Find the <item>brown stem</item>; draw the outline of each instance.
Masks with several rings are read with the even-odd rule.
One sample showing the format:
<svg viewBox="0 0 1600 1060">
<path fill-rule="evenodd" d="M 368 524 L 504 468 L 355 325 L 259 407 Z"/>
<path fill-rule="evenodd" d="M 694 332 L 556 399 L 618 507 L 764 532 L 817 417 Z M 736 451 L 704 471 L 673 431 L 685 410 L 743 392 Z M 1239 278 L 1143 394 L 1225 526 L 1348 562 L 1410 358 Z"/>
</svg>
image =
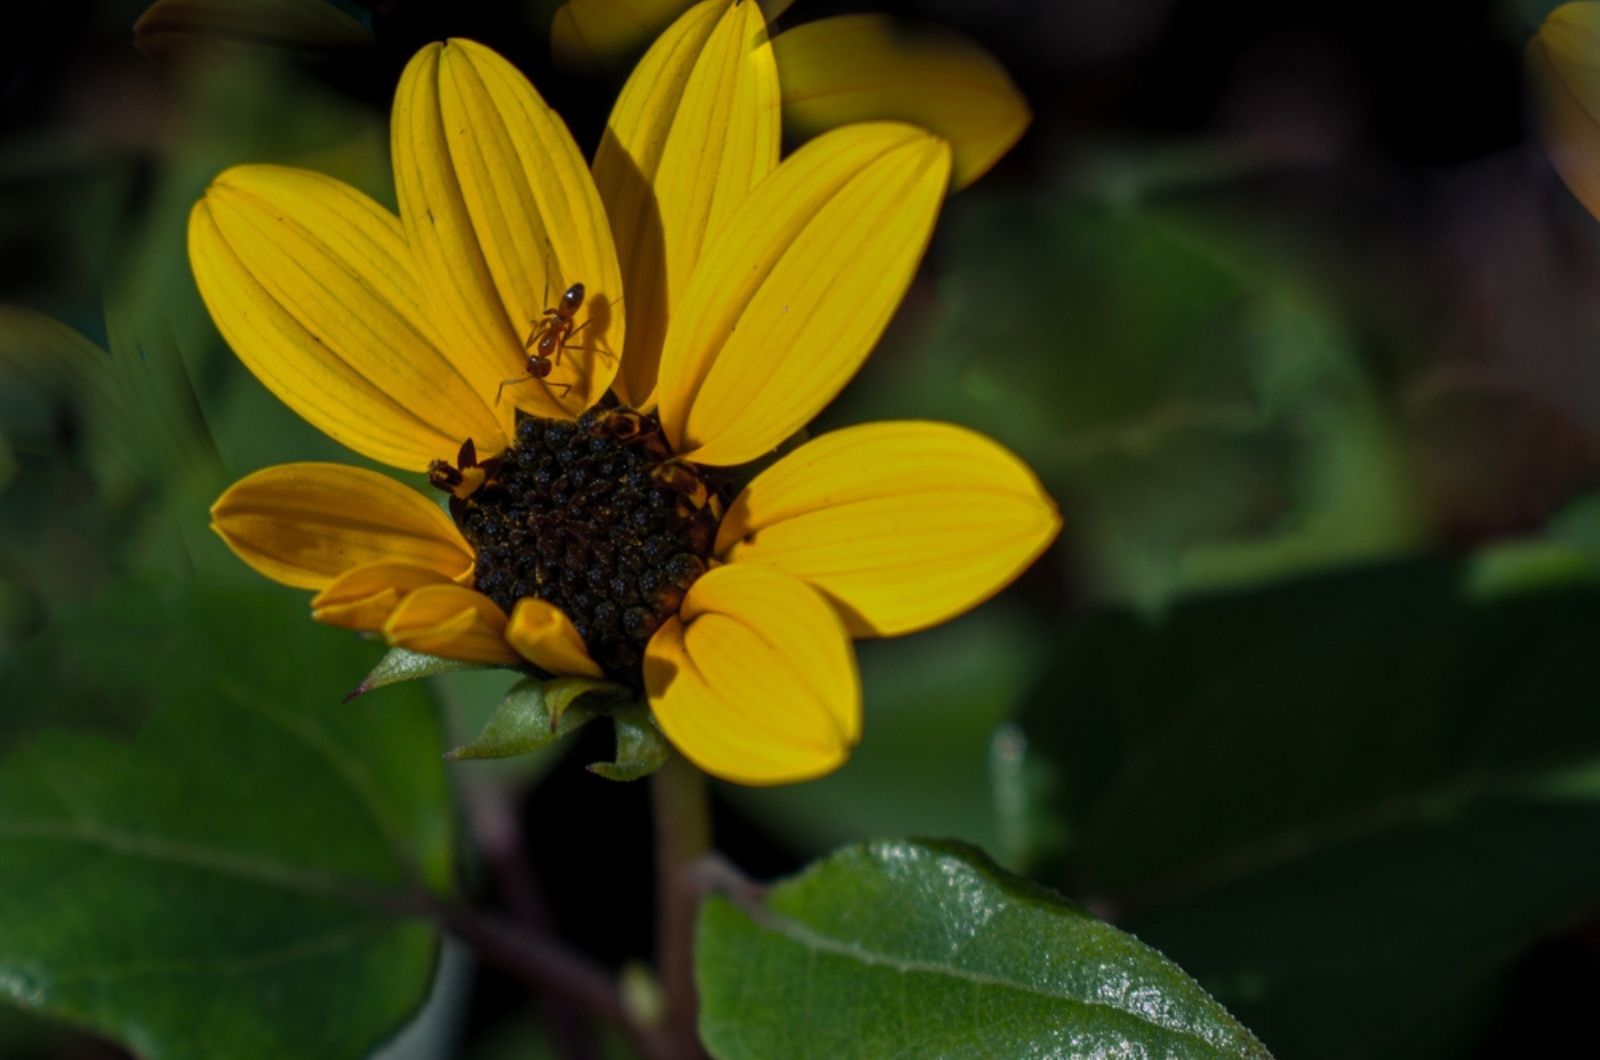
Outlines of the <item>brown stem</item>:
<svg viewBox="0 0 1600 1060">
<path fill-rule="evenodd" d="M 554 936 L 554 921 L 545 902 L 538 875 L 528 858 L 513 807 L 503 791 L 492 784 L 470 781 L 464 782 L 463 801 L 478 847 L 500 902 L 531 934 L 548 938 Z M 571 1060 L 598 1060 L 599 1052 L 582 1014 L 565 1005 L 557 1003 L 546 993 L 535 997 L 541 1015 L 551 1030 L 563 1056 Z"/>
<path fill-rule="evenodd" d="M 659 1030 L 641 1023 L 625 1006 L 610 976 L 599 966 L 548 937 L 530 931 L 515 922 L 464 907 L 443 903 L 429 896 L 421 898 L 422 909 L 473 950 L 480 960 L 521 980 L 531 991 L 574 1006 L 592 1017 L 612 1023 L 621 1029 L 644 1060 L 676 1060 L 681 1055 Z"/>
<path fill-rule="evenodd" d="M 658 909 L 658 960 L 667 1002 L 666 1033 L 675 1057 L 685 1060 L 705 1056 L 697 1032 L 697 1003 L 694 978 L 693 947 L 696 915 L 701 893 L 689 871 L 712 850 L 708 795 L 704 775 L 680 756 L 674 754 L 652 777 L 657 863 Z"/>
</svg>

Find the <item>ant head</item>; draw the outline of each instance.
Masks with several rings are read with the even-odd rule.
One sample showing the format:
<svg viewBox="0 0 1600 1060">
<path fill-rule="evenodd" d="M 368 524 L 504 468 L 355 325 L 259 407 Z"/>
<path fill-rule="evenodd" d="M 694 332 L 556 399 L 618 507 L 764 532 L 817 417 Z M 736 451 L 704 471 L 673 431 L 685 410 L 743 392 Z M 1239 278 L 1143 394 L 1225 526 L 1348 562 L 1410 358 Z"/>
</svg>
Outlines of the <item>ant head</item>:
<svg viewBox="0 0 1600 1060">
<path fill-rule="evenodd" d="M 539 353 L 530 353 L 527 358 L 526 370 L 529 376 L 538 379 L 548 378 L 552 370 L 553 364 L 550 358 Z M 540 349 L 544 347 L 544 341 L 540 342 Z"/>
<path fill-rule="evenodd" d="M 581 305 L 585 297 L 585 286 L 581 283 L 574 283 L 564 293 L 561 300 L 561 308 L 569 312 L 575 312 Z"/>
</svg>

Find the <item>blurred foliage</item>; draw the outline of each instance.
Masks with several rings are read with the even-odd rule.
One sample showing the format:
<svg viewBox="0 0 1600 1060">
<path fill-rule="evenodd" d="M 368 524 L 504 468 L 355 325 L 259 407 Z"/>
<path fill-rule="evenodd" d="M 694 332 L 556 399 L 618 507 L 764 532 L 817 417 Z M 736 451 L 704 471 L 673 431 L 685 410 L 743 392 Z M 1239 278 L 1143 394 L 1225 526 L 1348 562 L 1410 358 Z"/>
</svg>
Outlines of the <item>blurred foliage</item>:
<svg viewBox="0 0 1600 1060">
<path fill-rule="evenodd" d="M 1055 769 L 1053 806 L 1068 828 L 1058 867 L 1044 871 L 1195 973 L 1282 1055 L 1316 1057 L 1440 1055 L 1495 1015 L 1488 991 L 1526 945 L 1591 910 L 1600 885 L 1600 719 L 1591 708 L 1600 670 L 1591 642 L 1600 617 L 1600 568 L 1573 585 L 1486 589 L 1460 565 L 1418 562 L 1313 578 L 1257 592 L 1188 599 L 1156 623 L 1123 612 L 1097 615 L 1067 630 L 1058 664 L 1022 720 L 1031 752 Z"/>
</svg>

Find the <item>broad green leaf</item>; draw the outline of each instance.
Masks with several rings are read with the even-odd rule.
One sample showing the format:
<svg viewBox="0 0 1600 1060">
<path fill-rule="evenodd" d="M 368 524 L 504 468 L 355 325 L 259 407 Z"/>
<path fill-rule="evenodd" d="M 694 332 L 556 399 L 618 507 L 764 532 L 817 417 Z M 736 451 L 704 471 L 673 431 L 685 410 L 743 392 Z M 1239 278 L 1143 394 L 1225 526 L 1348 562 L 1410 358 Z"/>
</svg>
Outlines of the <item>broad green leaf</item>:
<svg viewBox="0 0 1600 1060">
<path fill-rule="evenodd" d="M 1267 1057 L 1265 1049 L 1178 967 L 1135 939 L 1103 923 L 1058 895 L 1003 872 L 973 847 L 948 842 L 891 841 L 843 850 L 767 892 L 759 904 L 714 896 L 702 908 L 695 951 L 702 1039 L 719 1060 L 800 1056 L 1030 1056 Z"/>
<path fill-rule="evenodd" d="M 1482 566 L 1412 562 L 1185 602 L 1157 621 L 1125 613 L 1096 614 L 1067 630 L 1058 667 L 1022 720 L 1035 763 L 1054 766 L 1055 810 L 1069 837 L 1061 870 L 1048 876 L 1177 960 L 1285 1056 L 1357 1058 L 1439 1055 L 1489 1017 L 1500 978 L 1534 942 L 1593 909 L 1600 886 L 1600 703 L 1600 588 L 1586 571 L 1564 585 L 1551 578 L 1486 585 Z"/>
<path fill-rule="evenodd" d="M 301 601 L 274 588 L 248 592 L 123 586 L 90 610 L 65 615 L 0 666 L 0 702 L 35 710 L 0 763 L 0 998 L 25 1009 L 82 1024 L 151 1058 L 351 1056 L 370 1050 L 402 1024 L 428 991 L 438 940 L 431 926 L 390 911 L 397 896 L 451 887 L 451 822 L 435 708 L 415 685 L 341 707 L 337 697 L 369 665 L 367 649 L 343 633 L 307 622 Z"/>
</svg>

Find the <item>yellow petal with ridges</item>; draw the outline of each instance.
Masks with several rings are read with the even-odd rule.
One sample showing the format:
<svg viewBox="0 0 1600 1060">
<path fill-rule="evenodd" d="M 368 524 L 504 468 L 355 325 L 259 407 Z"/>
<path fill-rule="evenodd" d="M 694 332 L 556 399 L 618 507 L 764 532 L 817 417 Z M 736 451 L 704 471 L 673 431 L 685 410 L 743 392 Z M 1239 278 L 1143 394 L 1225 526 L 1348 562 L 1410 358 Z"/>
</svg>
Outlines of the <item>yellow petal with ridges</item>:
<svg viewBox="0 0 1600 1060">
<path fill-rule="evenodd" d="M 1060 514 L 1032 472 L 1008 450 L 978 433 L 952 425 L 922 421 L 876 423 L 837 431 L 807 442 L 758 475 L 735 500 L 719 529 L 716 554 L 727 563 L 768 565 L 804 580 L 832 600 L 854 636 L 897 635 L 937 624 L 972 607 L 1007 585 L 1049 545 L 1060 528 Z"/>
<path fill-rule="evenodd" d="M 451 349 L 472 363 L 491 403 L 500 381 L 511 380 L 497 406 L 508 422 L 513 406 L 544 416 L 575 416 L 607 391 L 623 350 L 624 314 L 612 305 L 623 298 L 620 272 L 605 212 L 583 159 L 564 124 L 516 69 L 493 51 L 477 43 L 457 39 L 423 48 L 408 64 L 396 93 L 391 132 L 396 184 L 402 219 L 426 293 Z M 588 298 L 575 320 L 583 330 L 561 354 L 560 363 L 543 383 L 526 376 L 524 342 L 567 287 L 583 282 Z"/>
<path fill-rule="evenodd" d="M 753 192 L 740 211 L 706 249 L 669 326 L 658 388 L 661 418 L 671 444 L 680 456 L 704 464 L 733 466 L 765 454 L 809 420 L 844 387 L 875 344 L 903 296 L 924 251 L 948 184 L 951 154 L 947 143 L 923 130 L 897 123 L 866 123 L 824 134 L 796 152 Z"/>
<path fill-rule="evenodd" d="M 424 567 L 452 580 L 465 577 L 473 569 L 474 553 L 445 512 L 420 494 L 380 473 L 332 463 L 295 463 L 266 468 L 243 477 L 226 490 L 211 508 L 212 527 L 235 554 L 259 573 L 289 586 L 321 590 L 352 569 L 381 561 L 398 561 Z"/>
<path fill-rule="evenodd" d="M 856 122 L 895 119 L 924 127 L 948 140 L 954 147 L 954 183 L 965 188 L 994 165 L 1019 139 L 1033 118 L 1025 98 L 996 58 L 969 38 L 941 28 L 906 24 L 880 13 L 829 17 L 784 31 L 773 42 L 781 76 L 783 116 L 786 127 L 800 139 Z"/>
<path fill-rule="evenodd" d="M 420 471 L 433 459 L 450 455 L 469 436 L 485 454 L 505 448 L 505 434 L 477 385 L 443 352 L 410 272 L 404 237 L 397 219 L 357 190 L 320 174 L 278 166 L 252 165 L 231 168 L 219 176 L 190 214 L 189 253 L 198 288 L 219 330 L 243 363 L 282 400 L 319 429 L 358 452 L 397 467 Z"/>
<path fill-rule="evenodd" d="M 478 592 L 459 585 L 443 584 L 419 588 L 403 597 L 382 630 L 391 645 L 435 656 L 475 663 L 511 665 L 521 661 L 505 640 L 506 616 L 492 600 Z"/>
<path fill-rule="evenodd" d="M 1572 192 L 1594 216 L 1600 217 L 1600 2 L 1567 3 L 1551 13 L 1526 49 L 1526 66 L 1538 108 L 1543 139 L 1554 166 Z"/>
<path fill-rule="evenodd" d="M 589 655 L 582 639 L 569 617 L 564 612 L 546 601 L 534 598 L 522 598 L 515 606 L 506 633 L 506 640 L 521 656 L 548 673 L 558 676 L 602 677 L 604 673 Z"/>
<path fill-rule="evenodd" d="M 668 620 L 648 643 L 644 664 L 645 683 L 654 716 L 673 744 L 701 769 L 725 779 L 752 785 L 788 783 L 818 777 L 841 766 L 860 737 L 861 718 L 860 688 L 853 649 L 836 613 L 819 595 L 794 578 L 761 566 L 741 565 L 714 569 L 692 584 L 677 617 Z"/>
<path fill-rule="evenodd" d="M 613 111 L 595 159 L 594 176 L 612 226 L 627 292 L 628 349 L 617 384 L 620 399 L 636 407 L 647 407 L 653 394 L 661 350 L 675 299 L 682 293 L 705 244 L 721 229 L 757 183 L 777 168 L 780 143 L 777 71 L 760 8 L 756 4 L 705 0 L 673 24 L 652 46 L 630 76 Z"/>
<path fill-rule="evenodd" d="M 429 585 L 452 584 L 452 579 L 434 570 L 412 564 L 392 561 L 381 561 L 352 569 L 336 579 L 312 599 L 312 619 L 327 624 L 363 631 L 380 631 L 400 601 L 411 592 Z"/>
</svg>

